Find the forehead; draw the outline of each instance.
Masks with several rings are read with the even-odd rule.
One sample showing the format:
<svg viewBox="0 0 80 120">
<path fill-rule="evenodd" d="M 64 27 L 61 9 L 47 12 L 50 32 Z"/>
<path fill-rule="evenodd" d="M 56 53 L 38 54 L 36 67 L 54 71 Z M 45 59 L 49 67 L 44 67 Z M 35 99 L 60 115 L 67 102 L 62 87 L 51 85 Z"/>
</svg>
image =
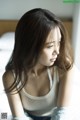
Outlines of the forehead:
<svg viewBox="0 0 80 120">
<path fill-rule="evenodd" d="M 47 38 L 46 43 L 50 42 L 57 41 L 61 40 L 61 33 L 59 27 L 55 27 L 55 28 L 51 30 Z"/>
</svg>

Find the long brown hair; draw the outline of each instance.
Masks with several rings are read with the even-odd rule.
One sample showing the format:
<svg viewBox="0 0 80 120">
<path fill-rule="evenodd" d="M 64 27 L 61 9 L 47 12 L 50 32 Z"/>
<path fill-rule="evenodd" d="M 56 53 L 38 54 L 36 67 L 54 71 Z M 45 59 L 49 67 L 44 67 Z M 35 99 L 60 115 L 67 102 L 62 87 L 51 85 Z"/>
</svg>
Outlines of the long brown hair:
<svg viewBox="0 0 80 120">
<path fill-rule="evenodd" d="M 6 71 L 11 70 L 13 70 L 16 76 L 14 82 L 6 91 L 6 92 L 10 92 L 11 91 L 20 83 L 22 83 L 19 88 L 18 90 L 21 90 L 25 84 L 27 79 L 27 75 L 25 75 L 32 67 L 34 67 L 38 60 L 41 50 L 42 50 L 49 33 L 50 33 L 51 29 L 54 29 L 56 25 L 57 26 L 59 27 L 61 33 L 61 37 L 60 54 L 59 54 L 57 59 L 54 64 L 63 70 L 68 70 L 71 66 L 73 62 L 73 58 L 70 44 L 65 27 L 64 26 L 60 19 L 53 14 L 53 13 L 48 10 L 39 8 L 35 8 L 27 12 L 22 16 L 17 25 L 15 32 L 15 43 L 13 52 L 11 57 L 6 67 Z M 24 73 L 25 79 L 22 82 L 22 72 Z"/>
</svg>

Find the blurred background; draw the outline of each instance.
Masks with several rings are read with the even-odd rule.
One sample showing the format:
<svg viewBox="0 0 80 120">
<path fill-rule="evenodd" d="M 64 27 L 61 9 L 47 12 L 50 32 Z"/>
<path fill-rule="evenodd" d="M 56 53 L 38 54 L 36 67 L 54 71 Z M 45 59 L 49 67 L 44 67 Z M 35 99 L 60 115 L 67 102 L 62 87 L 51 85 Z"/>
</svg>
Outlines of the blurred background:
<svg viewBox="0 0 80 120">
<path fill-rule="evenodd" d="M 15 28 L 17 24 L 18 21 L 24 13 L 33 8 L 45 8 L 51 11 L 63 20 L 65 25 L 68 30 L 71 41 L 72 46 L 74 50 L 75 62 L 76 65 L 79 70 L 80 70 L 80 41 L 79 43 L 80 35 L 80 4 L 79 2 L 77 3 L 64 2 L 64 0 L 0 0 L 0 110 L 2 114 L 2 112 L 6 112 L 10 115 L 11 113 L 7 99 L 5 94 L 3 90 L 2 77 L 3 72 L 4 74 L 5 68 L 5 67 L 9 59 L 13 49 L 14 45 L 14 34 Z M 74 83 L 77 85 L 76 88 L 77 91 L 80 91 L 78 86 L 80 85 L 78 83 Z M 74 91 L 76 98 L 79 94 L 77 93 L 76 95 L 76 91 Z M 78 79 L 80 78 L 75 78 Z"/>
</svg>

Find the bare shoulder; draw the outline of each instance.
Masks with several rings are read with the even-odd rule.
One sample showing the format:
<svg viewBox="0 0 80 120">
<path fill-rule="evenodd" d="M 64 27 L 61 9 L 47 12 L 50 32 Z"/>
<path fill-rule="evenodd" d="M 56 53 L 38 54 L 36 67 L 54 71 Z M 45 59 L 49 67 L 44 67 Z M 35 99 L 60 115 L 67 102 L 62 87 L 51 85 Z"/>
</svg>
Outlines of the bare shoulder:
<svg viewBox="0 0 80 120">
<path fill-rule="evenodd" d="M 75 64 L 74 63 L 70 70 L 72 71 L 73 69 L 76 73 L 76 71 L 79 72 L 79 70 Z"/>
<path fill-rule="evenodd" d="M 9 92 L 7 92 L 7 95 L 9 104 L 11 109 L 12 116 L 21 117 L 24 115 L 23 106 L 22 105 L 20 96 L 18 92 L 16 91 L 12 90 L 14 91 L 11 90 L 10 91 L 11 92 Z M 8 89 L 13 83 L 14 81 L 14 75 L 12 71 L 6 71 L 3 75 L 3 81 L 4 87 L 6 90 L 10 90 Z M 16 94 L 9 94 L 8 93 L 13 92 L 11 93 L 15 93 L 16 92 Z M 15 88 L 15 90 L 16 90 L 16 89 Z"/>
<path fill-rule="evenodd" d="M 70 70 L 68 70 L 66 74 L 69 75 L 74 76 L 72 77 L 76 76 L 76 78 L 79 74 L 80 77 L 80 71 L 74 63 Z"/>
<path fill-rule="evenodd" d="M 78 78 L 79 81 L 80 75 L 80 71 L 74 63 L 73 65 L 68 71 L 64 72 L 63 73 L 60 69 L 59 71 L 59 75 L 60 79 L 75 80 Z"/>
<path fill-rule="evenodd" d="M 8 71 L 4 72 L 4 73 L 2 77 L 4 87 L 7 88 L 11 86 L 11 85 L 14 81 L 14 77 L 12 71 Z"/>
</svg>

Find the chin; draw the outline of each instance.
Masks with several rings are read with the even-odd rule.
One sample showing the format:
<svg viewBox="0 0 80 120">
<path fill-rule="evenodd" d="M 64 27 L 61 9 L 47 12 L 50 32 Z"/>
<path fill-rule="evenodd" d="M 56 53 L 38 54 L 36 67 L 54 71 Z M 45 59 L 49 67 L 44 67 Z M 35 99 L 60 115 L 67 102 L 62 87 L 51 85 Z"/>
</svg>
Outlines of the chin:
<svg viewBox="0 0 80 120">
<path fill-rule="evenodd" d="M 47 65 L 49 67 L 54 65 L 54 62 Z"/>
<path fill-rule="evenodd" d="M 54 64 L 54 63 L 50 65 L 51 66 L 55 65 Z"/>
</svg>

